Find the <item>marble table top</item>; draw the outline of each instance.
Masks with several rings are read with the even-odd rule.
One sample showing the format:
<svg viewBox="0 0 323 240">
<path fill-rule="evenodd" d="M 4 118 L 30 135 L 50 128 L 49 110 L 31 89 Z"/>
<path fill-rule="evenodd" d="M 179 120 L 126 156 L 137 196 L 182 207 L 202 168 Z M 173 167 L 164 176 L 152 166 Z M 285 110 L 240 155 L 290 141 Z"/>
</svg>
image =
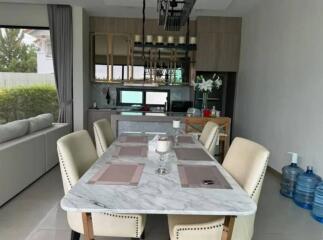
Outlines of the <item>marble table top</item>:
<svg viewBox="0 0 323 240">
<path fill-rule="evenodd" d="M 203 215 L 234 216 L 250 215 L 256 212 L 256 204 L 238 184 L 224 169 L 216 160 L 212 161 L 178 161 L 174 152 L 169 153 L 167 164 L 170 171 L 167 175 L 158 175 L 154 172 L 158 168 L 159 156 L 155 151 L 156 147 L 156 137 L 148 142 L 148 158 L 134 158 L 124 157 L 120 158 L 113 156 L 116 148 L 121 145 L 134 145 L 128 143 L 126 144 L 115 141 L 88 171 L 83 175 L 79 181 L 64 197 L 61 201 L 61 206 L 65 211 L 84 212 L 151 214 L 170 214 Z M 177 164 L 215 165 L 223 175 L 233 189 L 188 188 L 182 188 L 177 168 Z M 144 163 L 145 166 L 138 186 L 108 185 L 96 185 L 87 183 L 95 174 L 107 164 L 107 163 L 133 162 Z M 197 140 L 195 144 L 184 144 L 179 147 L 203 147 Z"/>
</svg>

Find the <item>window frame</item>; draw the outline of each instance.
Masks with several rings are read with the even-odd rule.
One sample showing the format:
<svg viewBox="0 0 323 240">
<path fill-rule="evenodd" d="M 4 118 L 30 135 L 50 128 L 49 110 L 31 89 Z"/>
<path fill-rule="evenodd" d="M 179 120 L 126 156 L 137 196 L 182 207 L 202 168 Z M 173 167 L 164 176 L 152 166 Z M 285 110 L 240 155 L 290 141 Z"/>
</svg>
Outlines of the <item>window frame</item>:
<svg viewBox="0 0 323 240">
<path fill-rule="evenodd" d="M 145 96 L 145 95 L 142 90 L 143 89 L 135 89 L 121 88 L 117 88 L 117 106 L 126 106 L 139 105 L 143 105 L 145 101 L 144 102 Z M 132 103 L 123 103 L 119 100 L 121 100 L 121 92 L 124 91 L 142 92 L 143 97 L 142 98 L 142 104 Z"/>
<path fill-rule="evenodd" d="M 16 25 L 0 24 L 0 28 L 14 29 L 29 30 L 47 30 L 49 33 L 49 39 L 51 44 L 52 44 L 51 31 L 49 26 L 40 26 L 22 25 Z M 52 50 L 52 47 L 51 49 L 53 61 L 53 69 L 54 81 L 55 79 L 55 73 L 54 62 L 54 58 Z M 54 86 L 55 86 L 57 99 L 57 103 L 60 102 L 59 101 L 56 83 Z M 20 120 L 20 118 L 15 119 L 17 120 L 12 120 L 4 123 L 9 123 L 18 120 Z M 59 111 L 59 106 L 57 105 L 57 111 Z M 33 72 L 36 74 L 40 74 L 42 73 Z M 55 122 L 59 119 L 54 119 L 54 123 Z M 38 115 L 35 115 L 31 117 L 34 117 Z M 46 112 L 48 111 L 44 112 L 42 113 L 48 113 Z M 47 54 L 46 52 L 46 56 L 47 58 Z M 40 114 L 42 114 L 41 112 Z M 25 119 L 24 117 L 23 119 Z M 0 124 L 1 126 L 1 122 Z"/>
</svg>

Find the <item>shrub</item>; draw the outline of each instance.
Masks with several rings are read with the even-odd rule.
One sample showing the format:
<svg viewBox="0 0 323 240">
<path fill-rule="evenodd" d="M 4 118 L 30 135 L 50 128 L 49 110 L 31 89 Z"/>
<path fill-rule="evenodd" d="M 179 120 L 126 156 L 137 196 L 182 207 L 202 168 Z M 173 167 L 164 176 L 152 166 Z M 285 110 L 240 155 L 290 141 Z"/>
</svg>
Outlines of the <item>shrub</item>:
<svg viewBox="0 0 323 240">
<path fill-rule="evenodd" d="M 58 116 L 58 104 L 56 88 L 50 85 L 34 85 L 30 86 L 23 86 L 5 89 L 0 87 L 0 124 L 20 119 L 23 119 L 35 116 L 39 114 L 46 113 L 51 113 L 54 115 L 54 119 L 57 120 Z"/>
</svg>

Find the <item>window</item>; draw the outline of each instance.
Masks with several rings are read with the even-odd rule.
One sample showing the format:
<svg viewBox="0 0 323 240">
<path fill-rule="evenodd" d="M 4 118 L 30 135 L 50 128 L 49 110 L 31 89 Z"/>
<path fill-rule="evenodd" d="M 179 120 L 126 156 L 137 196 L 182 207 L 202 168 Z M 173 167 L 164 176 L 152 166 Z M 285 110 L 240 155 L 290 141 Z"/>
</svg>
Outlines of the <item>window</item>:
<svg viewBox="0 0 323 240">
<path fill-rule="evenodd" d="M 136 79 L 139 80 L 143 80 L 144 78 L 144 74 L 145 70 L 144 66 L 133 66 L 133 79 L 136 80 Z"/>
<path fill-rule="evenodd" d="M 168 92 L 154 91 L 146 91 L 146 95 L 145 102 L 146 105 L 164 105 L 166 101 L 167 103 L 168 101 Z"/>
<path fill-rule="evenodd" d="M 117 91 L 117 105 L 125 106 L 138 105 L 159 106 L 164 106 L 166 101 L 169 106 L 170 98 L 170 91 L 168 90 L 145 89 L 134 89 L 122 88 L 118 88 Z"/>
<path fill-rule="evenodd" d="M 95 67 L 95 76 L 96 80 L 106 80 L 108 75 L 107 72 L 107 65 L 96 64 Z"/>
<path fill-rule="evenodd" d="M 126 89 L 128 90 L 122 90 L 118 91 L 118 100 L 119 105 L 142 105 L 143 103 L 143 91 L 137 90 L 132 90 Z"/>
<path fill-rule="evenodd" d="M 57 119 L 58 113 L 58 105 L 53 66 L 53 61 L 51 52 L 50 33 L 47 28 L 30 28 L 0 27 L 0 124 L 20 119 L 32 117 L 40 114 L 49 112 L 54 114 L 55 119 Z"/>
<path fill-rule="evenodd" d="M 113 65 L 113 80 L 122 80 L 124 79 L 123 72 L 123 66 L 121 65 Z"/>
</svg>

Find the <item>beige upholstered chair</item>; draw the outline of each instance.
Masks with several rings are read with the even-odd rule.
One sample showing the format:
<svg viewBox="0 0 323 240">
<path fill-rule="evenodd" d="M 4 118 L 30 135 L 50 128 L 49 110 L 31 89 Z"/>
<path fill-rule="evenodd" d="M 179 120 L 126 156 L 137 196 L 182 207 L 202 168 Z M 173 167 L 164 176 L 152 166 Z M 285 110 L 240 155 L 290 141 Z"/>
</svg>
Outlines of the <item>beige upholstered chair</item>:
<svg viewBox="0 0 323 240">
<path fill-rule="evenodd" d="M 223 163 L 223 166 L 250 196 L 257 204 L 259 198 L 261 189 L 265 174 L 269 152 L 263 146 L 243 138 L 236 138 L 232 143 Z M 193 239 L 208 240 L 220 240 L 223 227 L 224 219 L 210 216 L 209 217 L 183 216 L 168 215 L 168 222 L 171 240 L 189 240 Z M 255 215 L 236 218 L 232 236 L 232 240 L 251 240 L 253 235 Z M 226 234 L 226 229 L 224 229 L 224 233 Z M 211 231 L 213 235 L 211 238 Z M 221 231 L 220 235 L 217 234 Z M 216 234 L 217 238 L 214 237 Z"/>
<path fill-rule="evenodd" d="M 98 158 L 94 145 L 87 131 L 84 130 L 72 133 L 61 138 L 57 142 L 57 146 L 61 172 L 63 183 L 65 193 L 69 191 L 72 187 L 87 170 Z M 140 238 L 143 233 L 146 219 L 144 215 L 113 214 L 108 213 L 104 214 L 92 213 L 94 236 L 107 236 Z M 72 231 L 72 239 L 79 239 L 81 232 L 83 235 L 83 226 L 81 213 L 67 212 L 67 219 Z"/>
<path fill-rule="evenodd" d="M 168 215 L 168 223 L 170 238 L 172 240 L 221 240 L 223 229 L 224 221 L 224 217 L 204 216 L 198 216 L 176 215 Z"/>
<path fill-rule="evenodd" d="M 107 119 L 102 119 L 93 123 L 93 127 L 96 145 L 97 153 L 99 157 L 101 156 L 112 143 L 114 140 L 114 136 L 112 131 L 111 124 Z"/>
<path fill-rule="evenodd" d="M 208 122 L 207 122 L 203 129 L 201 134 L 199 138 L 199 140 L 213 157 L 215 154 L 216 146 L 219 145 L 219 126 L 215 123 L 211 121 L 210 121 Z"/>
<path fill-rule="evenodd" d="M 256 143 L 246 139 L 240 138 L 235 138 L 231 145 L 223 163 L 223 166 L 242 187 L 255 202 L 257 205 L 259 198 L 268 162 L 269 152 L 266 148 Z M 251 240 L 253 235 L 254 229 L 255 214 L 249 216 L 241 217 L 237 217 L 232 235 L 232 240 Z"/>
</svg>

